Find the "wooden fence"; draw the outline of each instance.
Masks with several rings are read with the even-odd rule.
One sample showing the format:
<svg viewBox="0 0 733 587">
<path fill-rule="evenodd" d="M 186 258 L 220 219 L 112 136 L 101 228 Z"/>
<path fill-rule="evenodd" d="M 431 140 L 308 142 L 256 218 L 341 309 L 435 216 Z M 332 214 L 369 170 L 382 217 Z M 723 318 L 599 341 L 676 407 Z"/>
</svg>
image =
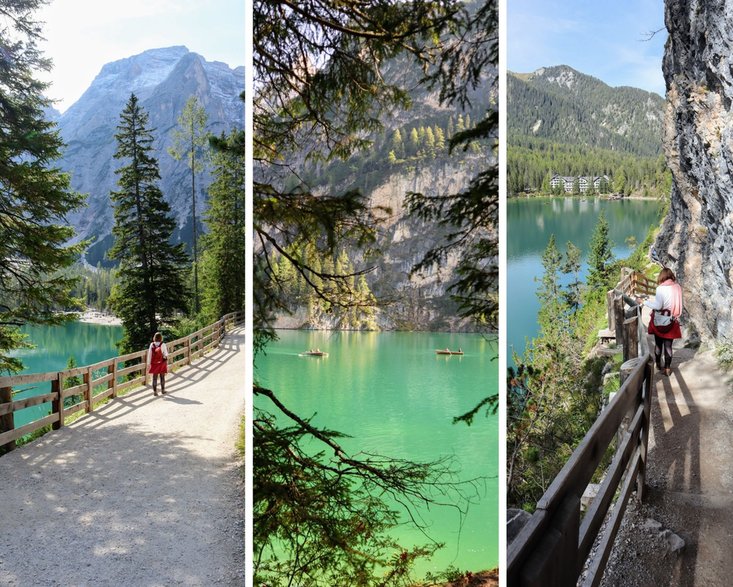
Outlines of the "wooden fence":
<svg viewBox="0 0 733 587">
<path fill-rule="evenodd" d="M 509 587 L 551 586 L 556 587 L 574 587 L 583 573 L 583 586 L 597 586 L 600 582 L 630 495 L 636 486 L 638 499 L 643 500 L 646 494 L 645 484 L 651 401 L 654 373 L 653 362 L 646 348 L 646 337 L 642 332 L 640 307 L 631 296 L 638 293 L 633 284 L 641 285 L 644 294 L 649 284 L 624 274 L 612 297 L 618 340 L 625 340 L 621 388 L 598 418 L 538 503 L 535 512 L 508 547 L 507 574 Z M 614 439 L 619 440 L 612 461 L 588 510 L 581 516 L 580 499 L 599 467 Z M 584 574 L 584 566 L 596 541 L 595 553 Z M 624 307 L 624 300 L 631 306 L 627 311 Z"/>
<path fill-rule="evenodd" d="M 147 383 L 146 350 L 116 357 L 90 365 L 56 372 L 0 377 L 0 453 L 14 449 L 18 439 L 48 425 L 55 429 L 63 427 L 66 418 L 82 410 L 86 413 L 93 411 L 96 404 L 108 398 L 115 398 L 119 393 L 132 387 L 141 386 Z M 166 343 L 169 351 L 169 370 L 175 370 L 188 365 L 193 361 L 218 346 L 226 331 L 244 320 L 244 312 L 234 312 L 224 316 L 218 321 L 182 338 Z M 51 414 L 16 428 L 14 413 L 24 408 L 51 402 Z M 17 387 L 50 382 L 51 392 L 13 401 L 13 389 Z M 64 407 L 64 400 L 72 396 L 80 396 L 81 400 L 68 407 Z M 67 388 L 67 383 L 73 376 L 81 380 L 80 384 Z"/>
</svg>

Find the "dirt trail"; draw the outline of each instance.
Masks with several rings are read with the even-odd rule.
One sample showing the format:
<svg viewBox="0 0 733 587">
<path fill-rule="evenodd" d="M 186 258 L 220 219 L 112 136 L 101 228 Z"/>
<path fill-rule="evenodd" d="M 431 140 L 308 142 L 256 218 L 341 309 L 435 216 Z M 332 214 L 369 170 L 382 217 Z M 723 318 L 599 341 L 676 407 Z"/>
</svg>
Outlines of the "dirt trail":
<svg viewBox="0 0 733 587">
<path fill-rule="evenodd" d="M 102 407 L 61 430 L 0 457 L 0 586 L 99 586 L 244 585 L 243 489 L 241 459 L 234 448 L 244 407 L 244 328 L 237 328 L 224 339 L 220 348 L 184 370 L 168 376 L 167 396 L 154 397 L 150 389 L 137 390 Z"/>
<path fill-rule="evenodd" d="M 726 586 L 733 584 L 733 466 L 733 382 L 730 375 L 722 373 L 712 352 L 698 352 L 688 349 L 675 349 L 672 376 L 657 375 L 652 405 L 648 479 L 650 486 L 648 501 L 640 506 L 632 497 L 602 585 L 665 587 Z M 685 540 L 683 550 L 675 551 L 681 544 L 674 534 Z"/>
</svg>

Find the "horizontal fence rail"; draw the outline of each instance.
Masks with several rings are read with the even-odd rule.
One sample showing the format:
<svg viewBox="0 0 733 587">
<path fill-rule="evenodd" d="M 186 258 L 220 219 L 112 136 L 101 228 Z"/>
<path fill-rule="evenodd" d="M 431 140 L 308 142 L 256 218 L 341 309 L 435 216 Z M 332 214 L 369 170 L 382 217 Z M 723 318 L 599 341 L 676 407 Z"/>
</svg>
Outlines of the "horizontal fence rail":
<svg viewBox="0 0 733 587">
<path fill-rule="evenodd" d="M 538 503 L 535 511 L 508 547 L 507 574 L 509 587 L 576 587 L 594 543 L 598 545 L 581 582 L 584 587 L 599 585 L 627 504 L 634 487 L 640 501 L 646 497 L 646 468 L 654 371 L 641 318 L 641 308 L 636 301 L 636 295 L 655 295 L 656 285 L 641 274 L 624 268 L 618 285 L 608 293 L 609 328 L 623 347 L 622 386 L 600 415 Z M 581 498 L 615 439 L 617 443 L 612 461 L 587 511 L 581 516 Z"/>
<path fill-rule="evenodd" d="M 653 371 L 651 358 L 648 354 L 629 362 L 630 374 L 616 395 L 591 428 L 539 502 L 534 513 L 508 547 L 507 574 L 509 587 L 551 586 L 556 587 L 575 586 L 612 505 L 608 523 L 582 585 L 595 586 L 599 584 L 627 503 L 633 489 L 637 487 L 637 498 L 645 498 L 645 479 Z M 598 493 L 581 519 L 580 499 L 612 442 L 621 431 L 621 439 Z M 620 486 L 621 492 L 614 505 L 612 500 Z M 623 424 L 631 420 L 625 430 Z"/>
<path fill-rule="evenodd" d="M 92 412 L 98 403 L 131 388 L 145 385 L 147 381 L 146 350 L 111 358 L 94 364 L 56 372 L 0 377 L 0 454 L 15 448 L 19 439 L 50 424 L 54 430 L 63 427 L 66 418 L 82 410 L 86 413 Z M 169 368 L 173 371 L 191 364 L 191 362 L 217 347 L 227 331 L 244 320 L 244 312 L 234 312 L 225 315 L 218 321 L 187 336 L 166 343 L 169 351 Z M 21 409 L 51 402 L 51 409 L 48 415 L 16 428 L 14 414 Z M 46 384 L 50 382 L 50 392 L 13 401 L 14 389 L 32 384 Z M 65 406 L 65 399 L 72 397 L 76 399 L 71 405 Z M 68 386 L 68 381 L 73 381 L 76 385 Z"/>
</svg>

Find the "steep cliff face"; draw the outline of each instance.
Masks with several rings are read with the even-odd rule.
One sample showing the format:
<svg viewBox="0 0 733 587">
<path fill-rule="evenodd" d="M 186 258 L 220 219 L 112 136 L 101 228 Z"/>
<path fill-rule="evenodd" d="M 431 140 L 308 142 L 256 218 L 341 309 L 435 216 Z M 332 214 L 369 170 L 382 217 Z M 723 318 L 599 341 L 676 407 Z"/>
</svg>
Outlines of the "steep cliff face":
<svg viewBox="0 0 733 587">
<path fill-rule="evenodd" d="M 733 0 L 709 0 L 705 2 L 686 0 L 666 0 L 666 25 L 669 32 L 663 65 L 668 101 L 664 127 L 664 142 L 667 159 L 674 178 L 670 212 L 664 222 L 656 247 L 662 261 L 675 271 L 685 293 L 685 305 L 690 317 L 704 338 L 733 340 L 733 112 Z"/>
</svg>

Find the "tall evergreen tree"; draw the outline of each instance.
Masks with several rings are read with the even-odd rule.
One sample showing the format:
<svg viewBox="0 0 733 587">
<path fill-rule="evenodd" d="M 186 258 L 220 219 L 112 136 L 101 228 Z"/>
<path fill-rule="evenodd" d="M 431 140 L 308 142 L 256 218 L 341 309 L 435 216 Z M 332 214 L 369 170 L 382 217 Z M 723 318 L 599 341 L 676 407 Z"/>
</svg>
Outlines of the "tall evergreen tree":
<svg viewBox="0 0 733 587">
<path fill-rule="evenodd" d="M 67 275 L 60 275 L 59 270 L 71 265 L 83 249 L 83 245 L 67 246 L 74 232 L 65 221 L 66 215 L 83 205 L 83 197 L 69 190 L 69 179 L 52 162 L 59 158 L 62 143 L 52 123 L 46 121 L 44 110 L 51 102 L 43 96 L 48 85 L 36 79 L 37 74 L 50 69 L 51 62 L 43 57 L 36 44 L 41 37 L 41 27 L 33 18 L 33 13 L 41 3 L 37 0 L 16 0 L 3 3 L 0 35 L 0 214 L 0 371 L 16 371 L 22 368 L 22 361 L 8 356 L 10 350 L 23 346 L 23 337 L 16 328 L 26 323 L 54 324 L 64 320 L 55 310 L 75 307 L 70 291 L 76 279 Z"/>
<path fill-rule="evenodd" d="M 245 202 L 244 153 L 233 148 L 234 137 L 230 137 L 229 143 L 232 148 L 216 151 L 213 156 L 214 172 L 214 180 L 209 188 L 209 208 L 206 220 L 209 230 L 204 240 L 206 249 L 203 269 L 206 276 L 203 295 L 204 302 L 203 308 L 208 317 L 216 319 L 227 313 L 244 309 L 245 291 Z M 220 142 L 227 142 L 226 138 L 222 135 Z"/>
<path fill-rule="evenodd" d="M 174 143 L 169 150 L 170 155 L 177 160 L 185 157 L 191 173 L 192 241 L 194 286 L 193 291 L 193 311 L 196 315 L 200 309 L 198 274 L 198 242 L 196 204 L 196 174 L 202 172 L 205 168 L 208 158 L 209 133 L 206 131 L 207 115 L 204 107 L 200 105 L 196 96 L 192 94 L 187 101 L 181 114 L 178 119 L 179 128 L 175 129 L 172 136 Z"/>
<path fill-rule="evenodd" d="M 111 193 L 111 199 L 114 204 L 115 225 L 112 232 L 116 240 L 107 255 L 119 261 L 119 282 L 113 293 L 112 307 L 123 322 L 125 333 L 121 346 L 123 353 L 143 349 L 156 331 L 167 331 L 176 320 L 176 314 L 187 310 L 186 266 L 189 261 L 181 244 L 174 246 L 169 242 L 176 224 L 157 184 L 160 179 L 157 159 L 152 156 L 152 129 L 148 129 L 148 115 L 140 106 L 135 95 L 131 94 L 117 127 L 115 159 L 123 160 L 127 163 L 117 170 L 119 190 Z"/>
<path fill-rule="evenodd" d="M 610 269 L 614 259 L 612 249 L 613 246 L 609 237 L 609 226 L 604 213 L 601 212 L 591 238 L 589 255 L 588 260 L 589 270 L 587 280 L 589 294 L 593 295 L 594 291 L 603 286 L 607 283 L 610 273 Z"/>
</svg>

